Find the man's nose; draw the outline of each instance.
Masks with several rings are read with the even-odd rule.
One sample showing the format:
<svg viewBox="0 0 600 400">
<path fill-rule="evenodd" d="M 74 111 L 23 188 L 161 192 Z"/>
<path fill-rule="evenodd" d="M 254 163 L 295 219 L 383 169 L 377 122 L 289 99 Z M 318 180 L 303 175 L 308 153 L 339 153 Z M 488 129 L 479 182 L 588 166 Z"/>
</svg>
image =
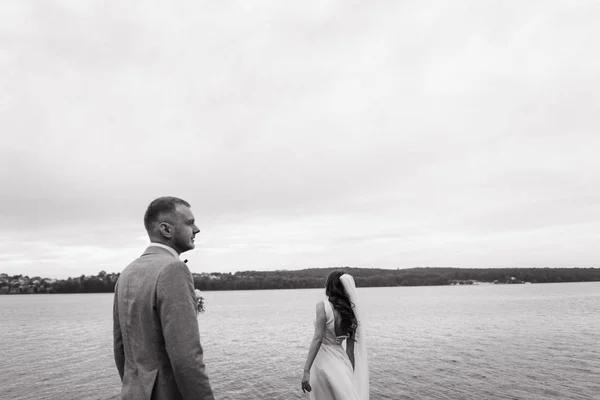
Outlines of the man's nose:
<svg viewBox="0 0 600 400">
<path fill-rule="evenodd" d="M 194 234 L 196 234 L 200 232 L 200 229 L 196 226 L 194 224 Z"/>
</svg>

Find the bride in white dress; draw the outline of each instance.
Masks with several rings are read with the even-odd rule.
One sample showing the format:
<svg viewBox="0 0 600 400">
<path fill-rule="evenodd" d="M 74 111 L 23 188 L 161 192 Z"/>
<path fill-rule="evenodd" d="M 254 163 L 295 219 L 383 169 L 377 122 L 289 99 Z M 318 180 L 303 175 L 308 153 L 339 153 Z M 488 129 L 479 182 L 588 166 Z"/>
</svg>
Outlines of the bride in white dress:
<svg viewBox="0 0 600 400">
<path fill-rule="evenodd" d="M 357 301 L 354 279 L 348 274 L 338 271 L 334 271 L 326 278 L 326 299 L 317 303 L 316 310 L 315 332 L 306 361 L 302 383 L 302 392 L 310 392 L 310 400 L 369 400 L 369 385 L 368 366 L 362 316 Z"/>
</svg>

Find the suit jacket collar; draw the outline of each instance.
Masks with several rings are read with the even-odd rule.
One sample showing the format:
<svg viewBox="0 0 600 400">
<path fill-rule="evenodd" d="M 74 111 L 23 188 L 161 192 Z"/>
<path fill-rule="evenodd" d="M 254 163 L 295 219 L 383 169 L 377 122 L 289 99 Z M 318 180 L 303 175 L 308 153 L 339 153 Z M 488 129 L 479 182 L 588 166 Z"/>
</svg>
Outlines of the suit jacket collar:
<svg viewBox="0 0 600 400">
<path fill-rule="evenodd" d="M 179 259 L 179 255 L 177 254 L 175 250 L 165 245 L 157 243 L 150 243 L 150 244 L 147 248 L 144 253 L 144 255 L 149 254 L 166 254 L 171 256 L 175 258 L 175 259 Z"/>
</svg>

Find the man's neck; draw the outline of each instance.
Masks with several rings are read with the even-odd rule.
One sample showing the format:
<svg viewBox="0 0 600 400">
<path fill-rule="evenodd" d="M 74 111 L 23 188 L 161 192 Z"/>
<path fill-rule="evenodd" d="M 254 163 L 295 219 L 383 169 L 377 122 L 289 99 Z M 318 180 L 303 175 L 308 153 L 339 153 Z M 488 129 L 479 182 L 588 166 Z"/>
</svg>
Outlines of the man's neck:
<svg viewBox="0 0 600 400">
<path fill-rule="evenodd" d="M 150 246 L 153 246 L 163 248 L 167 250 L 173 254 L 178 260 L 179 258 L 179 253 L 173 248 L 170 245 L 163 243 L 157 241 L 151 240 Z"/>
</svg>

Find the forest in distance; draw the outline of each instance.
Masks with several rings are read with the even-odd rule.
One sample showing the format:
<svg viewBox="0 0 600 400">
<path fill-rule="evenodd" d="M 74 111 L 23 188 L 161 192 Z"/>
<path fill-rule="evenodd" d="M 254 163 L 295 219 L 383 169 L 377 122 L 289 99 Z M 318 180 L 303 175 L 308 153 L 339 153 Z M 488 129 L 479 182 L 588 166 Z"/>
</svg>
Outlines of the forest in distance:
<svg viewBox="0 0 600 400">
<path fill-rule="evenodd" d="M 259 271 L 244 271 L 232 273 L 208 273 L 192 274 L 195 288 L 205 291 L 218 290 L 255 290 L 278 289 L 324 288 L 326 276 L 333 270 L 343 270 L 354 276 L 357 287 L 427 286 L 476 284 L 482 282 L 500 284 L 576 282 L 600 281 L 600 268 L 488 268 L 484 269 L 427 267 L 395 270 L 368 268 L 343 267 L 341 268 L 317 268 L 297 270 Z M 70 293 L 106 293 L 113 292 L 120 273 L 108 273 L 102 271 L 97 274 L 59 280 L 47 278 L 0 274 L 0 294 Z"/>
</svg>

